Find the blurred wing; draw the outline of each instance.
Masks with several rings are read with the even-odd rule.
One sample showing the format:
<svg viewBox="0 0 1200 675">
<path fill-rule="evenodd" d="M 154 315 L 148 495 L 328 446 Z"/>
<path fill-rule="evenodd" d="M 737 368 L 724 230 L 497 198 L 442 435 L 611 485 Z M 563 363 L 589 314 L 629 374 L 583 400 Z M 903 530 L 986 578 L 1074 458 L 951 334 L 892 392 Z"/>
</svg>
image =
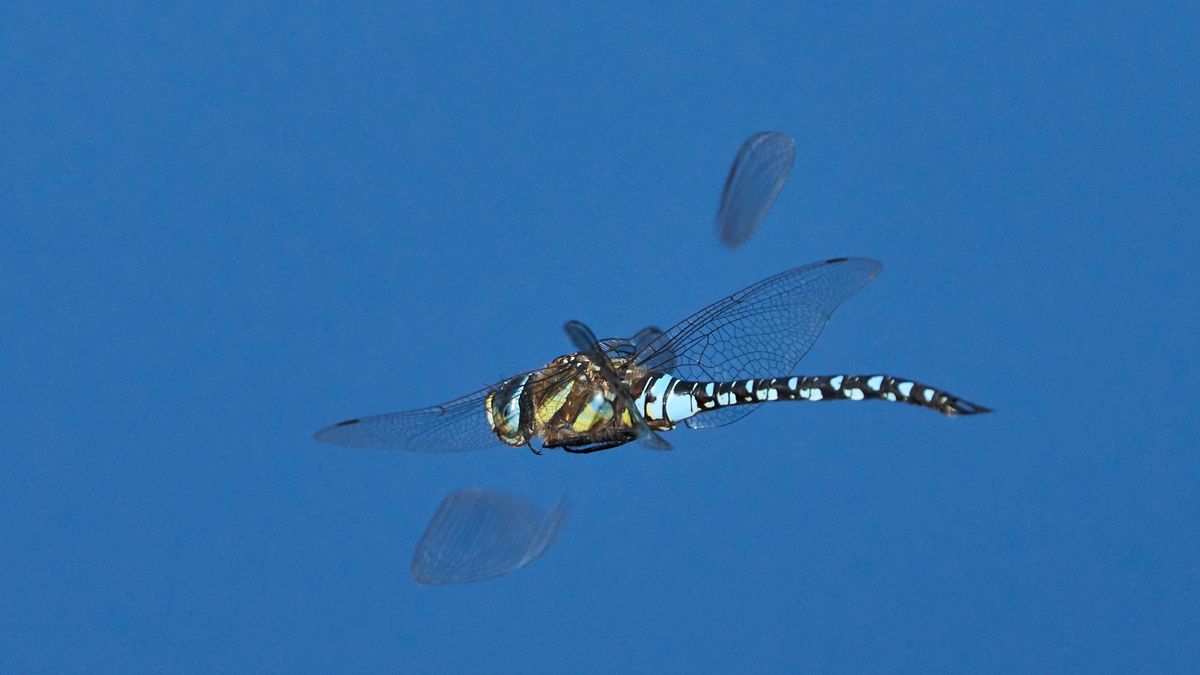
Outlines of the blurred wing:
<svg viewBox="0 0 1200 675">
<path fill-rule="evenodd" d="M 456 491 L 445 498 L 427 528 L 414 553 L 411 571 L 413 579 L 422 584 L 449 584 L 464 583 L 496 577 L 523 567 L 540 557 L 553 542 L 561 529 L 567 513 L 566 500 L 561 501 L 548 516 L 544 516 L 535 506 L 502 493 L 476 489 Z"/>
<path fill-rule="evenodd" d="M 656 326 L 649 326 L 637 332 L 629 341 L 632 345 L 631 355 L 638 353 L 657 340 L 663 335 L 664 331 Z M 675 372 L 675 358 L 668 345 L 663 345 L 657 352 L 655 362 L 665 372 Z"/>
<path fill-rule="evenodd" d="M 636 350 L 639 350 L 660 337 L 664 331 L 656 326 L 649 326 L 638 331 L 630 340 Z"/>
<path fill-rule="evenodd" d="M 715 303 L 677 324 L 648 343 L 635 358 L 636 364 L 647 370 L 658 372 L 668 371 L 685 380 L 724 381 L 789 375 L 815 342 L 837 306 L 873 280 L 883 268 L 879 262 L 863 258 L 837 258 L 791 269 L 754 284 Z M 691 428 L 701 428 L 724 425 L 741 418 L 758 406 L 742 405 L 706 412 L 685 420 Z"/>
<path fill-rule="evenodd" d="M 784 132 L 760 132 L 750 137 L 741 147 L 730 169 L 721 197 L 716 222 L 719 237 L 726 246 L 732 249 L 744 244 L 757 230 L 770 211 L 788 178 L 795 159 L 795 142 Z"/>
<path fill-rule="evenodd" d="M 600 342 L 596 337 L 594 332 L 585 324 L 576 320 L 569 320 L 564 325 L 564 331 L 576 349 L 581 352 L 588 353 L 604 349 L 605 345 Z"/>
</svg>

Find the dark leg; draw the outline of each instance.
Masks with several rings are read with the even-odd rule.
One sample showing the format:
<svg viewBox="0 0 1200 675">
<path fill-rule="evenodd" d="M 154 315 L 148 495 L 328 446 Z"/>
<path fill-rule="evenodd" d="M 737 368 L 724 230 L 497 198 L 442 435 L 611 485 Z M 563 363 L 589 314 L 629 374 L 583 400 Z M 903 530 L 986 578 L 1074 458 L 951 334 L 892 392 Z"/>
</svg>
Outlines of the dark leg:
<svg viewBox="0 0 1200 675">
<path fill-rule="evenodd" d="M 563 450 L 570 453 L 577 454 L 585 454 L 613 448 L 624 444 L 628 441 L 609 441 L 607 442 L 597 443 L 585 446 L 573 448 L 568 446 L 563 446 Z"/>
</svg>

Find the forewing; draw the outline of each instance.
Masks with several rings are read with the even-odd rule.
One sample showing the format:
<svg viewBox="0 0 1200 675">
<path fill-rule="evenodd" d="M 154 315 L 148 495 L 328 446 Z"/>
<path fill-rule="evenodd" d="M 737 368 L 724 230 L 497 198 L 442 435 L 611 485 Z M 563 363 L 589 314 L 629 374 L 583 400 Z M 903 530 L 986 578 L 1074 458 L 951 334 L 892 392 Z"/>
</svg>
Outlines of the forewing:
<svg viewBox="0 0 1200 675">
<path fill-rule="evenodd" d="M 347 447 L 394 450 L 430 453 L 441 453 L 469 451 L 503 444 L 488 423 L 484 402 L 491 389 L 485 389 L 441 405 L 416 410 L 377 415 L 347 420 L 320 430 L 314 437 L 317 441 Z"/>
<path fill-rule="evenodd" d="M 315 434 L 314 438 L 321 442 L 347 447 L 394 450 L 428 453 L 443 453 L 467 451 L 503 445 L 489 424 L 485 407 L 486 397 L 510 379 L 440 405 L 414 410 L 350 419 L 325 428 Z M 551 388 L 564 377 L 570 377 L 570 373 L 560 370 L 552 373 L 544 370 L 539 386 Z M 515 377 L 532 374 L 524 373 Z"/>
<path fill-rule="evenodd" d="M 721 196 L 716 222 L 719 237 L 728 248 L 736 248 L 744 243 L 755 233 L 770 211 L 788 178 L 795 159 L 795 142 L 784 132 L 760 132 L 750 137 L 741 147 L 731 167 Z"/>
<path fill-rule="evenodd" d="M 565 500 L 561 501 L 549 515 L 545 516 L 533 505 L 500 492 L 476 489 L 456 491 L 445 498 L 427 528 L 414 553 L 411 570 L 413 579 L 423 584 L 452 584 L 478 581 L 502 575 L 525 566 L 540 557 L 556 538 L 565 520 L 567 509 Z"/>
<path fill-rule="evenodd" d="M 816 341 L 834 310 L 839 304 L 872 281 L 883 267 L 877 261 L 861 258 L 838 258 L 791 269 L 754 284 L 711 305 L 677 324 L 647 344 L 634 360 L 642 368 L 658 372 L 668 371 L 684 380 L 723 381 L 788 375 Z M 688 419 L 685 423 L 694 428 L 719 426 L 739 419 L 754 409 L 755 405 L 740 405 L 704 413 Z"/>
</svg>

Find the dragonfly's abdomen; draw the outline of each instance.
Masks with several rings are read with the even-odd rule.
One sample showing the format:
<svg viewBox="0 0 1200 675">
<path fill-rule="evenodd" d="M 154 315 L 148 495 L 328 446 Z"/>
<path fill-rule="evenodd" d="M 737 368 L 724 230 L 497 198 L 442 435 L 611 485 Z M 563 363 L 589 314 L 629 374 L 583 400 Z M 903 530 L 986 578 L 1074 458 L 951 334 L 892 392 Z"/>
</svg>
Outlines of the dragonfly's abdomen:
<svg viewBox="0 0 1200 675">
<path fill-rule="evenodd" d="M 681 380 L 665 373 L 649 376 L 637 399 L 637 404 L 651 428 L 658 430 L 670 429 L 683 420 L 701 413 L 734 405 L 755 404 L 773 401 L 880 400 L 906 403 L 935 410 L 946 415 L 972 414 L 989 412 L 988 408 L 966 401 L 948 393 L 911 380 L 887 375 L 850 375 L 794 376 L 718 382 L 705 382 Z"/>
</svg>

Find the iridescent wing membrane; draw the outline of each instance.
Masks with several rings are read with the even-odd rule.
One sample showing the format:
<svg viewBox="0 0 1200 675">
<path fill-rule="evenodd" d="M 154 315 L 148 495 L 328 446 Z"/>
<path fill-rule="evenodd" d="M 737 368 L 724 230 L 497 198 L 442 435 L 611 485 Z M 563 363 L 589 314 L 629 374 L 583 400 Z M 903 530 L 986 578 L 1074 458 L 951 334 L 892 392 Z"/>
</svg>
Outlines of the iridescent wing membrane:
<svg viewBox="0 0 1200 675">
<path fill-rule="evenodd" d="M 715 303 L 685 319 L 649 342 L 638 351 L 635 363 L 646 370 L 671 373 L 683 379 L 697 381 L 723 381 L 789 375 L 815 342 L 837 306 L 872 281 L 883 268 L 878 261 L 862 258 L 837 258 L 791 269 L 754 284 Z M 745 405 L 715 410 L 687 419 L 686 424 L 693 429 L 726 425 L 741 418 L 759 406 Z"/>
</svg>

